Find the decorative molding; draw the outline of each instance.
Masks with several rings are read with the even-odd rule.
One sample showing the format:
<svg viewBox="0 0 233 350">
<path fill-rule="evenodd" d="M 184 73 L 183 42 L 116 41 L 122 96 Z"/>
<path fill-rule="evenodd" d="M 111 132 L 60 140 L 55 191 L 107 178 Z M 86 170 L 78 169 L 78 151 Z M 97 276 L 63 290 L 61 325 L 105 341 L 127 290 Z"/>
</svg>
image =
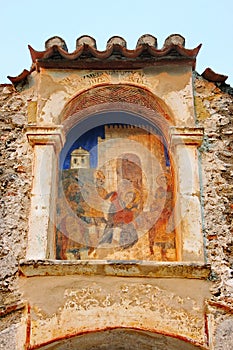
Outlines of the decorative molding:
<svg viewBox="0 0 233 350">
<path fill-rule="evenodd" d="M 33 147 L 36 145 L 53 145 L 57 153 L 61 150 L 65 143 L 65 138 L 63 130 L 63 126 L 28 126 L 26 130 L 26 135 L 29 142 Z"/>
<path fill-rule="evenodd" d="M 204 135 L 204 129 L 199 127 L 190 127 L 192 128 L 184 127 L 171 127 L 170 130 L 170 144 L 173 145 L 181 144 L 190 145 L 196 145 L 198 148 L 202 143 Z"/>
</svg>

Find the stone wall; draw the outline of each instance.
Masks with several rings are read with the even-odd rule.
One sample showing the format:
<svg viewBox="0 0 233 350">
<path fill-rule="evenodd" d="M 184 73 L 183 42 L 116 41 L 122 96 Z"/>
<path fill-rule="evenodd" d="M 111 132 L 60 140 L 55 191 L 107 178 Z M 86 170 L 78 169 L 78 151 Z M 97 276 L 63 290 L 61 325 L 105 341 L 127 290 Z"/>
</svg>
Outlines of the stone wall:
<svg viewBox="0 0 233 350">
<path fill-rule="evenodd" d="M 205 131 L 205 137 L 204 142 L 200 150 L 200 161 L 202 165 L 202 190 L 203 212 L 203 230 L 205 237 L 207 262 L 211 264 L 212 271 L 211 278 L 214 282 L 211 292 L 212 295 L 210 304 L 216 307 L 215 309 L 210 308 L 212 313 L 211 320 L 213 335 L 213 343 L 214 349 L 230 349 L 233 343 L 232 329 L 233 325 L 232 309 L 233 295 L 233 212 L 233 129 L 233 89 L 225 85 L 219 85 L 206 81 L 201 76 L 196 76 L 195 83 L 195 100 L 197 121 L 199 125 L 204 127 Z"/>
<path fill-rule="evenodd" d="M 24 132 L 24 128 L 27 122 L 27 101 L 30 97 L 28 93 L 17 93 L 11 85 L 0 85 L 0 133 L 1 137 L 0 150 L 0 186 L 1 210 L 0 214 L 1 218 L 0 233 L 0 316 L 3 316 L 0 321 L 0 348 L 5 349 L 15 349 L 9 342 L 14 343 L 14 338 L 11 334 L 15 334 L 16 324 L 20 321 L 22 305 L 21 297 L 18 291 L 18 263 L 20 259 L 24 258 L 27 239 L 27 230 L 30 198 L 31 182 L 31 152 Z M 8 345 L 4 346 L 6 339 L 8 339 Z"/>
<path fill-rule="evenodd" d="M 203 209 L 204 216 L 203 221 L 204 231 L 206 239 L 207 258 L 212 267 L 212 278 L 216 281 L 215 288 L 212 292 L 214 297 L 226 300 L 232 295 L 233 289 L 233 239 L 232 235 L 233 225 L 233 185 L 232 181 L 233 171 L 233 159 L 232 155 L 233 147 L 233 96 L 222 92 L 214 83 L 208 82 L 198 76 L 195 81 L 195 96 L 197 119 L 199 125 L 204 127 L 205 131 L 205 139 L 200 151 L 200 159 L 202 166 L 202 171 L 203 185 L 202 192 L 204 208 Z"/>
</svg>

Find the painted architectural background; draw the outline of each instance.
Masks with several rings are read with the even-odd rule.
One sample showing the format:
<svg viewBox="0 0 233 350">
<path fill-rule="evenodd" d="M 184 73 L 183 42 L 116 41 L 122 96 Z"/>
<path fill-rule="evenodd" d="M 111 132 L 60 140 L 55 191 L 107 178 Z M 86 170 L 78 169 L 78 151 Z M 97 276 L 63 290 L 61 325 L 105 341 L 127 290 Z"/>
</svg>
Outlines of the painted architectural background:
<svg viewBox="0 0 233 350">
<path fill-rule="evenodd" d="M 59 201 L 57 211 L 58 222 L 57 227 L 57 259 L 112 259 L 127 260 L 134 259 L 141 260 L 172 261 L 176 260 L 175 233 L 172 229 L 173 193 L 173 178 L 170 161 L 165 143 L 161 135 L 152 133 L 145 129 L 130 125 L 115 124 L 98 127 L 84 135 L 74 143 L 78 148 L 68 153 L 69 157 L 64 162 L 65 168 L 70 162 L 70 169 L 62 170 L 60 176 Z"/>
</svg>

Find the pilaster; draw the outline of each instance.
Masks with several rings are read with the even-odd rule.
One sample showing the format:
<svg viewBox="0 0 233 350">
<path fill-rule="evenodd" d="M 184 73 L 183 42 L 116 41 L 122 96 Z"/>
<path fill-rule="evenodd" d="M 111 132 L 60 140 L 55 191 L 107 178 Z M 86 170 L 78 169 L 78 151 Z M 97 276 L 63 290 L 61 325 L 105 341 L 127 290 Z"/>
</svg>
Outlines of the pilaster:
<svg viewBox="0 0 233 350">
<path fill-rule="evenodd" d="M 175 217 L 175 222 L 177 233 L 177 243 L 181 261 L 197 262 L 195 261 L 204 262 L 203 240 L 202 231 L 200 195 L 200 191 L 198 155 L 198 147 L 201 145 L 203 137 L 203 128 L 186 128 L 174 127 L 170 129 L 170 139 L 173 152 L 174 165 L 177 176 L 177 197 Z"/>
<path fill-rule="evenodd" d="M 37 259 L 54 258 L 55 244 L 55 236 L 54 232 L 55 228 L 55 213 L 56 197 L 58 166 L 58 154 L 64 143 L 64 138 L 61 127 L 38 127 L 34 126 L 32 127 L 28 127 L 26 134 L 29 142 L 33 147 L 34 151 L 33 168 L 33 179 L 31 197 L 31 208 L 29 220 L 29 225 L 28 240 L 26 258 L 29 259 Z"/>
</svg>

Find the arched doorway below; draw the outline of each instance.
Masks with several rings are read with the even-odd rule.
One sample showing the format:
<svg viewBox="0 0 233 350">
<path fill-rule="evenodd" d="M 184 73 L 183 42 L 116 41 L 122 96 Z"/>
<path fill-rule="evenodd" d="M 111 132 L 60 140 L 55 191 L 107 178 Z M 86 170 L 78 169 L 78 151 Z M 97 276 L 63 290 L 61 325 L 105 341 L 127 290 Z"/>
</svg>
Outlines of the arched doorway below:
<svg viewBox="0 0 233 350">
<path fill-rule="evenodd" d="M 191 350 L 204 349 L 206 348 L 199 345 L 195 345 L 179 339 L 170 337 L 163 335 L 149 332 L 130 329 L 113 329 L 97 332 L 93 332 L 85 334 L 68 339 L 59 341 L 39 348 L 41 350 L 78 350 L 76 349 L 85 350 L 182 350 Z"/>
</svg>

